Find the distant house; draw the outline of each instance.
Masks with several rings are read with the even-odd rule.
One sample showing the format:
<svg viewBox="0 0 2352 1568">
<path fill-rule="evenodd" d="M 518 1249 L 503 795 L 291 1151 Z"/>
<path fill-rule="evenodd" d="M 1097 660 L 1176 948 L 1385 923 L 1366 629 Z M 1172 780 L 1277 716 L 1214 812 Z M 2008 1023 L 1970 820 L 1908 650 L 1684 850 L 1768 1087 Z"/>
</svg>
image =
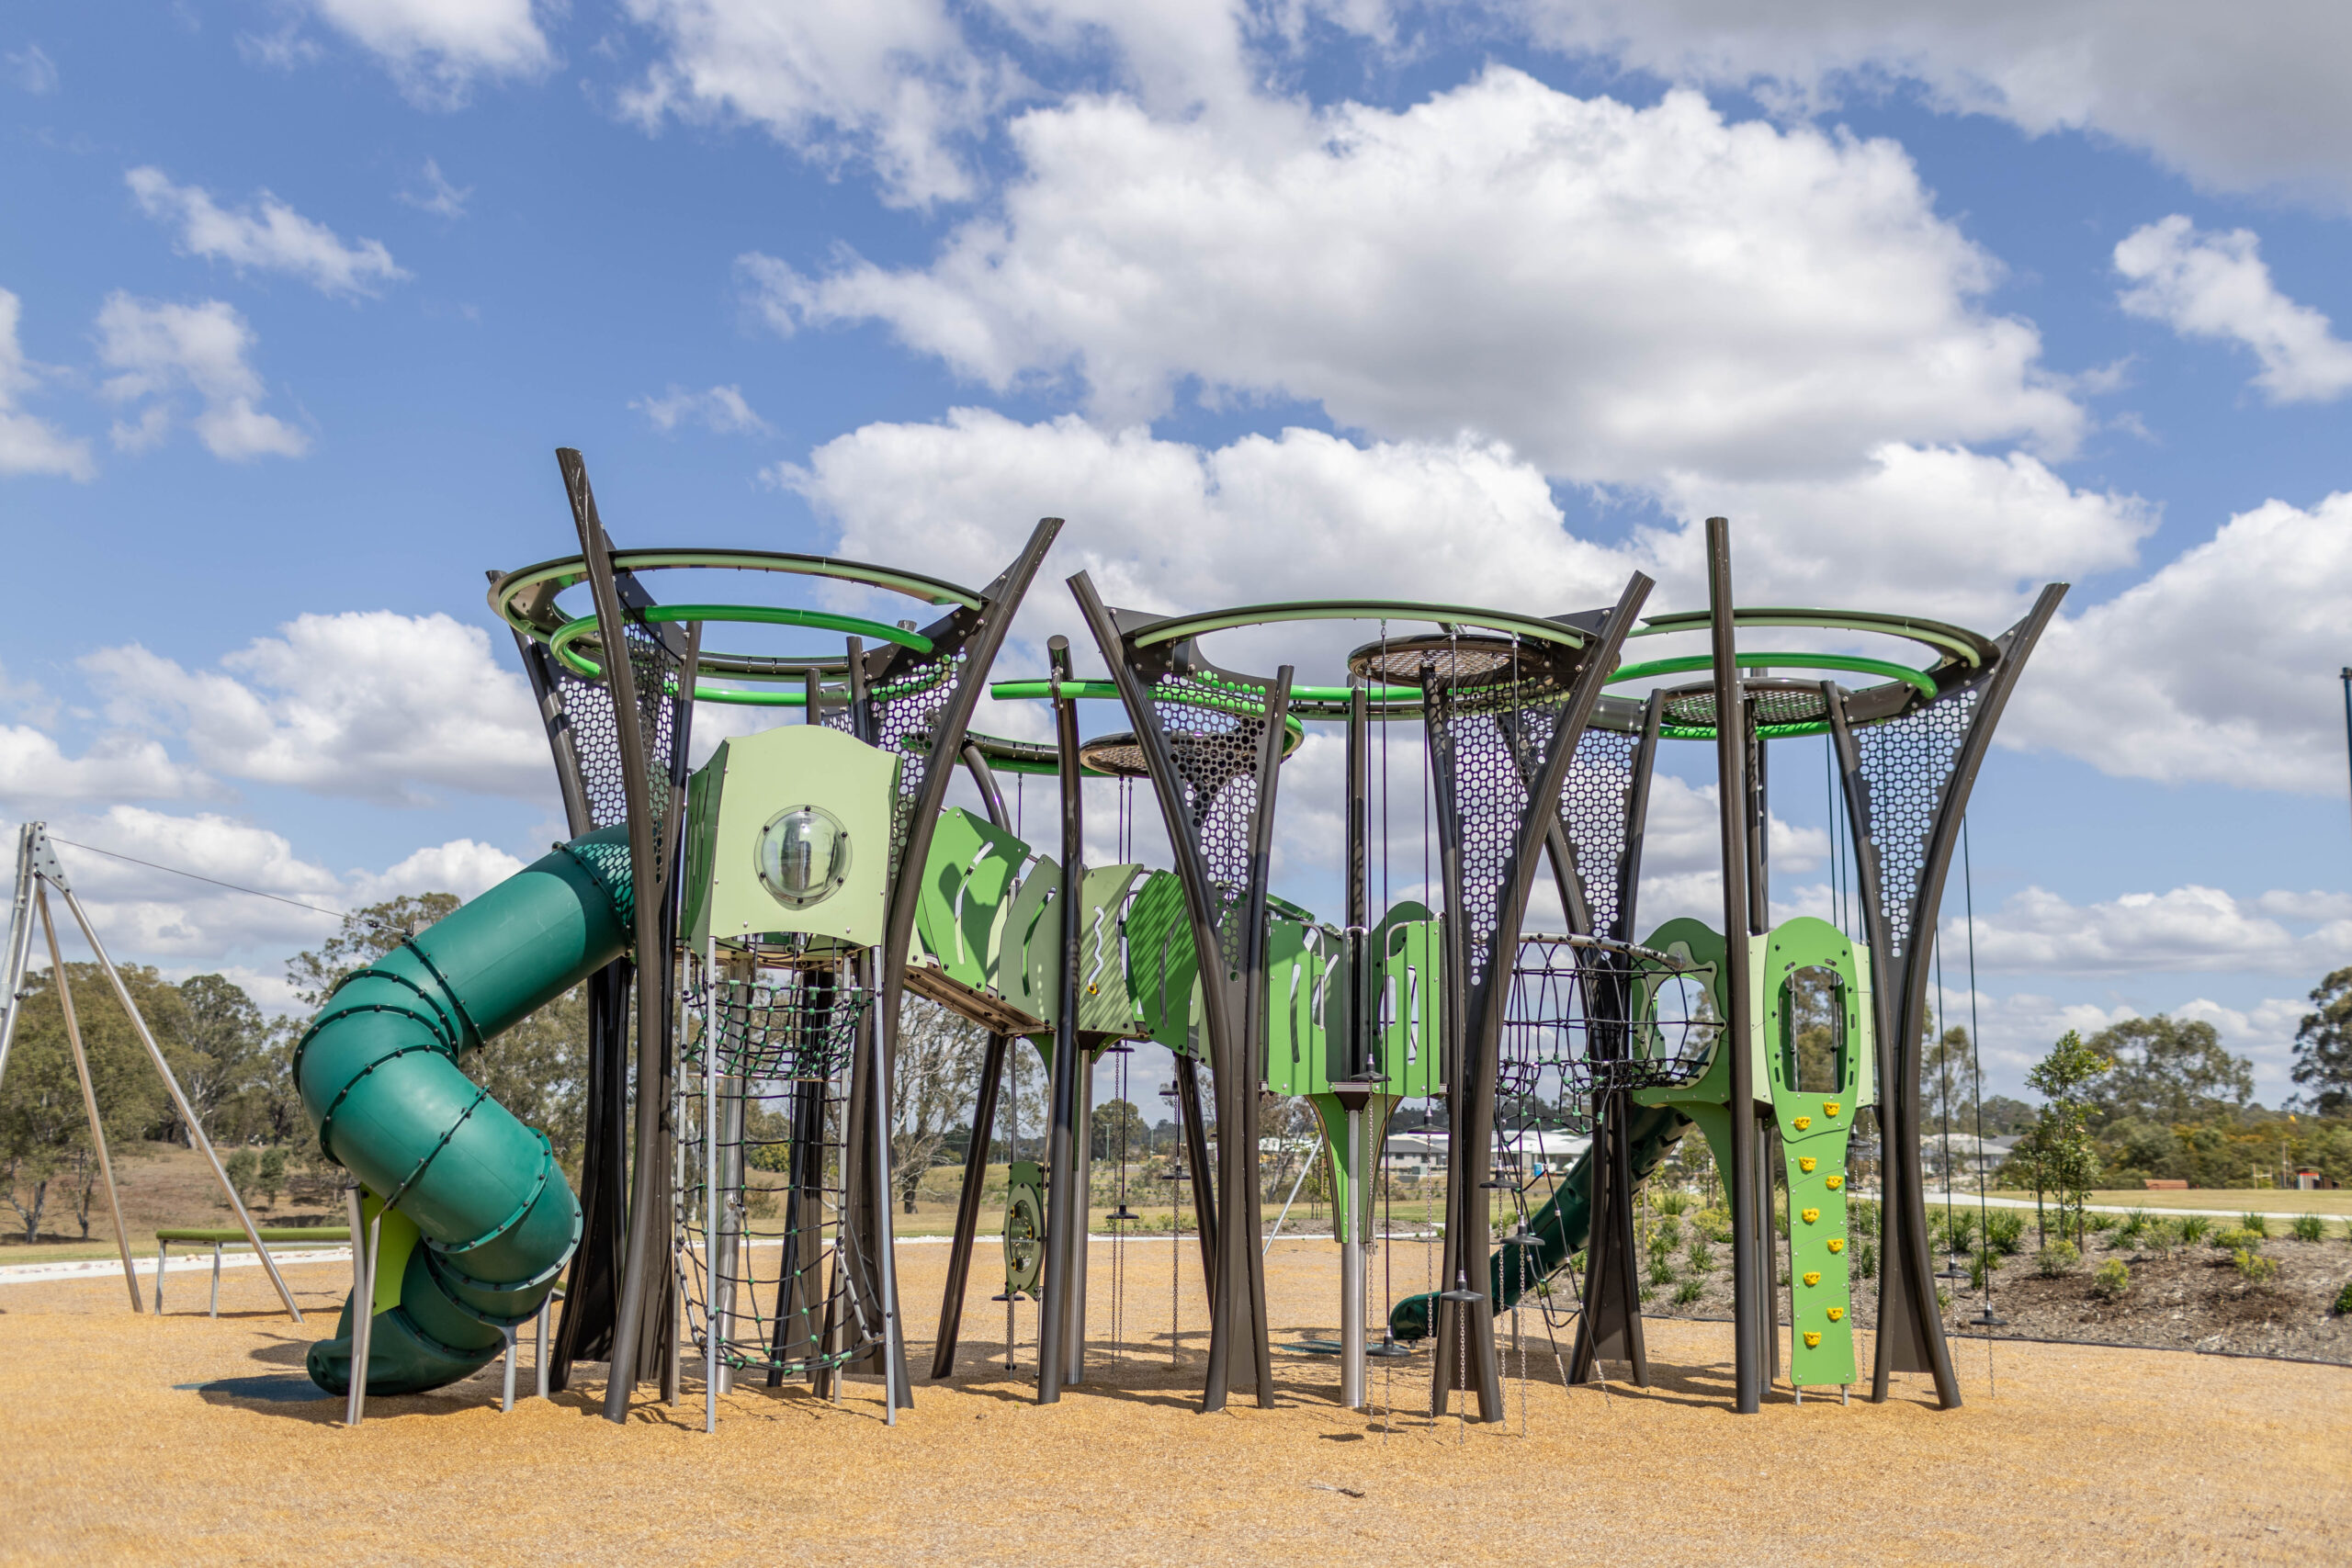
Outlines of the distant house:
<svg viewBox="0 0 2352 1568">
<path fill-rule="evenodd" d="M 1923 1164 L 1928 1175 L 1964 1178 L 1993 1174 L 2009 1156 L 2020 1139 L 2015 1136 L 1987 1136 L 1981 1139 L 1972 1134 L 1956 1133 L 1924 1135 L 1921 1139 Z"/>
<path fill-rule="evenodd" d="M 1589 1136 L 1554 1131 L 1532 1131 L 1517 1134 L 1506 1133 L 1495 1159 L 1500 1175 L 1513 1173 L 1508 1168 L 1522 1162 L 1531 1168 L 1557 1174 L 1566 1170 L 1590 1147 Z M 1449 1134 L 1433 1128 L 1391 1134 L 1386 1141 L 1384 1153 L 1390 1174 L 1410 1179 L 1445 1173 L 1450 1145 Z"/>
</svg>

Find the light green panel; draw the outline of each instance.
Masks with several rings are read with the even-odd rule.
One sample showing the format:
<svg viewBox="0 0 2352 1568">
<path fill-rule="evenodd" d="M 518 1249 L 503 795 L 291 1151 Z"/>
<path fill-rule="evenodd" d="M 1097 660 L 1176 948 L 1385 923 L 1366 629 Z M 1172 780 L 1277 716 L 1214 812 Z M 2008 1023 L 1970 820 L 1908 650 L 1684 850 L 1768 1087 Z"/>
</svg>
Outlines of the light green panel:
<svg viewBox="0 0 2352 1568">
<path fill-rule="evenodd" d="M 1786 921 L 1770 933 L 1759 966 L 1764 995 L 1756 1032 L 1766 1052 L 1774 1111 L 1786 1170 L 1793 1329 L 1790 1381 L 1799 1387 L 1852 1383 L 1856 1377 L 1850 1241 L 1848 1224 L 1848 1148 L 1862 1072 L 1871 1048 L 1866 993 L 1855 947 L 1832 925 L 1810 917 Z M 1792 975 L 1804 968 L 1820 968 L 1837 974 L 1843 1048 L 1829 1084 L 1796 1088 L 1794 1020 L 1788 987 Z"/>
<path fill-rule="evenodd" d="M 1147 1037 L 1127 984 L 1127 956 L 1125 951 L 1125 919 L 1135 891 L 1148 878 L 1148 869 L 1138 863 L 1088 868 L 1082 877 L 1079 997 L 1080 1031 L 1135 1038 Z"/>
<path fill-rule="evenodd" d="M 1427 1098 L 1442 1092 L 1442 1037 L 1443 934 L 1442 921 L 1419 904 L 1402 903 L 1393 907 L 1370 934 L 1369 947 L 1379 955 L 1381 969 L 1376 993 L 1383 1025 L 1374 1033 L 1377 1057 L 1374 1067 L 1387 1092 L 1408 1098 Z"/>
<path fill-rule="evenodd" d="M 934 830 L 915 919 L 921 952 L 953 979 L 976 989 L 1001 994 L 1001 935 L 1013 888 L 1030 852 L 1025 843 L 960 807 L 943 813 Z"/>
<path fill-rule="evenodd" d="M 1050 1023 L 1057 1012 L 1058 920 L 1055 908 L 1061 888 L 1061 870 L 1053 861 L 1041 858 L 1030 863 L 1007 907 L 1001 934 L 1000 988 L 1006 1000 L 1032 1017 Z"/>
<path fill-rule="evenodd" d="M 1334 1049 L 1344 1049 L 1344 1040 L 1334 1040 L 1334 1032 L 1344 1028 L 1343 991 L 1333 991 L 1344 983 L 1346 967 L 1337 931 L 1280 913 L 1270 916 L 1267 952 L 1267 1056 L 1264 1071 L 1266 1087 L 1280 1095 L 1312 1095 L 1329 1090 Z"/>
<path fill-rule="evenodd" d="M 1720 1029 L 1705 1069 L 1694 1082 L 1681 1087 L 1639 1090 L 1631 1095 L 1635 1103 L 1645 1106 L 1673 1106 L 1699 1125 L 1721 1172 L 1734 1169 L 1730 1147 L 1730 1055 L 1723 1048 Z M 1717 1020 L 1727 1018 L 1723 987 L 1727 947 L 1722 935 L 1694 918 L 1679 918 L 1657 927 L 1643 945 L 1698 966 Z M 1639 983 L 1634 997 L 1637 1043 L 1644 1055 L 1671 1055 L 1679 1044 L 1680 1029 L 1660 1029 L 1657 997 L 1674 973 L 1647 961 L 1639 961 L 1636 971 Z"/>
<path fill-rule="evenodd" d="M 880 945 L 885 929 L 891 818 L 899 760 L 837 730 L 801 724 L 729 739 L 694 777 L 689 813 L 690 847 L 698 846 L 686 902 L 688 940 L 695 946 L 808 938 L 820 946 L 866 947 Z M 810 805 L 831 813 L 846 829 L 851 852 L 845 878 L 832 893 L 803 908 L 789 908 L 770 895 L 759 879 L 755 854 L 761 831 L 778 812 Z"/>
<path fill-rule="evenodd" d="M 1195 1055 L 1192 1026 L 1201 1011 L 1193 939 L 1186 900 L 1180 879 L 1172 873 L 1161 870 L 1148 874 L 1129 902 L 1124 919 L 1128 991 L 1142 1033 L 1174 1053 Z"/>
</svg>

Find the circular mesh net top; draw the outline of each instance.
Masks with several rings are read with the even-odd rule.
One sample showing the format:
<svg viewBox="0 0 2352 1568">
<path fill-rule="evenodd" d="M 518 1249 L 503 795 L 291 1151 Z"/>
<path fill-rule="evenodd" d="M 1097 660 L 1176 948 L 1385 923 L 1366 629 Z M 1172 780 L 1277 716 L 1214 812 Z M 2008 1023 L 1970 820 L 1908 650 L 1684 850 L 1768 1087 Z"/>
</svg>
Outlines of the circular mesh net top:
<svg viewBox="0 0 2352 1568">
<path fill-rule="evenodd" d="M 1369 643 L 1354 650 L 1347 660 L 1351 673 L 1374 683 L 1417 685 L 1431 680 L 1458 684 L 1549 684 L 1552 681 L 1552 659 L 1543 647 L 1489 635 L 1419 636 Z"/>
<path fill-rule="evenodd" d="M 1761 727 L 1820 722 L 1826 717 L 1826 703 L 1818 686 L 1798 682 L 1749 680 L 1743 682 L 1753 722 Z M 1678 688 L 1666 693 L 1663 711 L 1667 723 L 1692 728 L 1713 728 L 1716 721 L 1715 692 L 1712 683 Z"/>
<path fill-rule="evenodd" d="M 1149 776 L 1141 747 L 1131 731 L 1099 737 L 1082 743 L 1080 749 L 1080 762 L 1097 773 L 1123 778 L 1141 778 Z"/>
</svg>

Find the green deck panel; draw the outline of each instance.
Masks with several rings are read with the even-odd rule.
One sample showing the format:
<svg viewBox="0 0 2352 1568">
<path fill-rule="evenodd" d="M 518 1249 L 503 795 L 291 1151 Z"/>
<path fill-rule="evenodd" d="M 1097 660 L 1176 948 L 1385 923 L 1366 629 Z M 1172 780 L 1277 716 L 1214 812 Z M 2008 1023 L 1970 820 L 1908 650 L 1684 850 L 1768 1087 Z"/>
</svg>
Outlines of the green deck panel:
<svg viewBox="0 0 2352 1568">
<path fill-rule="evenodd" d="M 1127 976 L 1126 919 L 1133 897 L 1151 874 L 1149 868 L 1136 863 L 1086 868 L 1081 883 L 1081 931 L 1080 946 L 1079 1021 L 1080 1031 L 1098 1036 L 1141 1039 L 1148 1037 L 1132 997 Z M 1096 1043 L 1098 1052 L 1107 1039 Z"/>
<path fill-rule="evenodd" d="M 1032 857 L 1027 844 L 962 807 L 944 811 L 934 830 L 917 907 L 916 931 L 921 949 L 947 976 L 975 989 L 1001 995 L 1002 929 L 1020 874 Z"/>
<path fill-rule="evenodd" d="M 1060 867 L 1049 859 L 1040 858 L 1030 864 L 1007 906 L 1000 937 L 999 989 L 1005 999 L 1030 1016 L 1050 1025 L 1058 1019 L 1059 927 L 1057 904 L 1062 884 Z"/>
<path fill-rule="evenodd" d="M 1185 894 L 1179 877 L 1170 871 L 1149 872 L 1130 899 L 1125 915 L 1125 946 L 1129 996 L 1144 1035 L 1178 1055 L 1198 1055 L 1193 1027 L 1201 1011 L 1195 949 Z"/>
<path fill-rule="evenodd" d="M 1430 1098 L 1442 1093 L 1442 1001 L 1444 942 L 1442 922 L 1423 906 L 1405 900 L 1391 908 L 1369 935 L 1368 947 L 1379 955 L 1381 974 L 1376 992 L 1384 1026 L 1374 1032 L 1375 1071 L 1385 1091 L 1407 1098 Z"/>
</svg>

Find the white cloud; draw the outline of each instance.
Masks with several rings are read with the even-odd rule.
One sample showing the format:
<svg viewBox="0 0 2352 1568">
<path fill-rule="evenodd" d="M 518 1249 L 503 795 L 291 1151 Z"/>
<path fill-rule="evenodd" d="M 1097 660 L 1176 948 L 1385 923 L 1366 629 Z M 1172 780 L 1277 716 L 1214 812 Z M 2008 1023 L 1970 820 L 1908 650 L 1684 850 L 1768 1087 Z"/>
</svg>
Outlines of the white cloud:
<svg viewBox="0 0 2352 1568">
<path fill-rule="evenodd" d="M 382 59 L 410 96 L 431 106 L 455 106 L 477 80 L 538 75 L 554 62 L 553 51 L 538 20 L 533 0 L 307 0 L 315 15 Z"/>
<path fill-rule="evenodd" d="M 82 664 L 111 694 L 109 711 L 120 724 L 162 728 L 182 739 L 198 762 L 220 775 L 393 804 L 418 804 L 443 787 L 538 800 L 553 793 L 544 734 L 523 679 L 495 660 L 486 633 L 440 614 L 415 617 L 379 611 L 303 615 L 222 660 L 219 670 L 192 671 L 136 644 L 90 653 Z"/>
<path fill-rule="evenodd" d="M 840 526 L 842 553 L 865 559 L 923 559 L 940 575 L 978 583 L 995 575 L 1041 513 L 1068 518 L 1055 558 L 1062 576 L 1085 567 L 1109 603 L 1162 611 L 1340 594 L 1566 610 L 1610 603 L 1636 568 L 1659 578 L 1652 612 L 1703 603 L 1698 519 L 1726 508 L 1737 520 L 1737 571 L 1749 602 L 1891 603 L 1998 629 L 2021 610 L 2040 581 L 2127 563 L 2147 520 L 2135 502 L 2071 491 L 2034 459 L 1889 447 L 1858 479 L 1706 487 L 1692 479 L 1672 500 L 1684 523 L 1635 527 L 1623 545 L 1599 546 L 1572 534 L 1542 473 L 1494 442 L 1355 444 L 1296 427 L 1206 450 L 1132 429 L 1109 434 L 1075 416 L 1027 425 L 984 410 L 958 409 L 938 424 L 870 424 L 816 448 L 805 464 L 769 470 Z M 1061 630 L 1090 646 L 1066 594 L 1033 593 L 1021 622 L 1033 637 Z M 1370 626 L 1332 631 L 1301 668 L 1377 634 Z"/>
<path fill-rule="evenodd" d="M 697 121 L 737 119 L 763 128 L 784 143 L 821 161 L 837 163 L 857 153 L 871 158 L 891 199 L 918 203 L 970 195 L 973 179 L 949 141 L 970 131 L 1019 78 L 1008 64 L 967 48 L 961 29 L 937 0 L 874 0 L 856 6 L 776 6 L 736 0 L 627 0 L 629 17 L 659 36 L 667 54 L 623 100 L 624 108 L 650 129 L 669 114 Z"/>
<path fill-rule="evenodd" d="M 53 423 L 21 411 L 17 405 L 22 395 L 38 385 L 39 376 L 24 355 L 17 332 L 22 306 L 17 295 L 0 288 L 0 475 L 54 474 L 86 481 L 96 473 L 87 441 L 67 435 Z"/>
<path fill-rule="evenodd" d="M 418 186 L 397 193 L 402 202 L 448 220 L 465 217 L 466 204 L 473 193 L 473 186 L 457 187 L 447 180 L 434 159 L 428 158 L 422 167 Z"/>
<path fill-rule="evenodd" d="M 127 171 L 125 181 L 147 216 L 179 228 L 177 245 L 184 253 L 226 262 L 235 268 L 289 273 L 329 295 L 373 295 L 379 285 L 399 281 L 410 276 L 396 265 L 384 244 L 372 239 L 348 244 L 325 225 L 302 216 L 266 190 L 260 192 L 255 204 L 240 212 L 224 209 L 201 187 L 175 186 L 160 169 L 144 165 Z"/>
<path fill-rule="evenodd" d="M 2352 344 L 2334 335 L 2326 315 L 2290 299 L 2276 288 L 2251 231 L 2211 233 L 2197 231 L 2187 217 L 2175 215 L 2137 230 L 2116 246 L 2112 256 L 2118 271 L 2132 283 L 2118 297 L 2126 311 L 2166 324 L 2184 336 L 2234 341 L 2252 350 L 2263 366 L 2254 381 L 2272 403 L 2331 400 L 2352 389 Z"/>
<path fill-rule="evenodd" d="M 2352 919 L 2338 917 L 2300 936 L 2262 910 L 2266 900 L 2240 900 L 2218 889 L 2192 885 L 2160 893 L 2134 893 L 2082 906 L 2035 886 L 1975 919 L 1974 949 L 1981 972 L 2098 975 L 2256 972 L 2305 975 L 2333 967 L 2352 942 Z M 1950 952 L 1960 952 L 1969 934 L 1962 919 L 1946 919 L 1941 938 Z"/>
<path fill-rule="evenodd" d="M 2321 793 L 2342 789 L 2344 737 L 2337 671 L 2346 660 L 2341 605 L 2352 601 L 2352 492 L 2341 492 L 2305 509 L 2275 500 L 2232 518 L 2216 535 L 2112 599 L 2051 626 L 2003 725 L 2007 744 L 2045 746 L 2077 756 L 2111 774 Z"/>
<path fill-rule="evenodd" d="M 1976 1024 L 1986 1090 L 2039 1100 L 2024 1084 L 2025 1074 L 2069 1030 L 2087 1038 L 2131 1019 L 2161 1015 L 2212 1023 L 2227 1050 L 2248 1058 L 2254 1066 L 2256 1100 L 2277 1107 L 2297 1092 L 2290 1077 L 2295 1028 L 2309 1004 L 2288 998 L 2263 998 L 2248 1008 L 2233 1008 L 2201 996 L 2182 997 L 2180 984 L 2160 971 L 2128 982 L 2108 993 L 2108 1001 L 2063 1000 L 2027 991 L 1996 998 L 1980 987 L 1973 998 L 1966 989 L 1952 986 L 1940 992 L 1942 1015 L 1953 1025 Z"/>
<path fill-rule="evenodd" d="M 667 434 L 683 423 L 699 423 L 718 434 L 769 434 L 770 426 L 749 406 L 737 385 L 715 386 L 703 392 L 689 392 L 673 384 L 662 397 L 634 400 L 628 406 L 644 413 L 654 428 Z"/>
<path fill-rule="evenodd" d="M 254 339 L 239 312 L 223 301 L 209 300 L 190 306 L 140 299 L 119 290 L 108 296 L 96 319 L 101 363 L 117 373 L 103 383 L 107 396 L 119 402 L 147 401 L 136 425 L 115 424 L 113 437 L 119 448 L 141 450 L 164 437 L 175 417 L 176 393 L 193 391 L 202 405 L 189 422 L 209 450 L 224 459 L 240 460 L 266 455 L 300 456 L 309 446 L 303 434 L 254 406 L 265 394 L 261 378 L 246 360 Z"/>
<path fill-rule="evenodd" d="M 43 96 L 55 91 L 59 84 L 59 72 L 53 61 L 38 44 L 28 43 L 24 48 L 0 55 L 0 62 L 5 62 L 14 85 L 23 91 L 35 96 Z"/>
<path fill-rule="evenodd" d="M 69 815 L 50 820 L 60 860 L 110 953 L 121 962 L 158 963 L 177 977 L 208 970 L 226 973 L 275 1011 L 298 1010 L 277 964 L 281 956 L 316 945 L 334 931 L 340 913 L 404 894 L 439 891 L 470 898 L 523 866 L 515 856 L 468 839 L 420 849 L 387 869 L 336 872 L 300 854 L 282 834 L 214 813 L 186 816 L 118 805 L 101 815 Z M 62 910 L 69 959 L 78 944 Z"/>
<path fill-rule="evenodd" d="M 1940 443 L 2024 437 L 2063 451 L 2078 434 L 2080 409 L 2036 369 L 2041 343 L 2032 326 L 1978 309 L 1997 266 L 1936 212 L 1909 160 L 1895 144 L 1725 119 L 1695 94 L 1677 93 L 1646 110 L 1560 93 L 1500 67 L 1401 113 L 1348 105 L 1238 137 L 1210 121 L 1160 122 L 1129 101 L 1088 99 L 1023 115 L 1010 129 L 1026 172 L 1004 195 L 1001 213 L 961 226 L 928 268 L 895 271 L 854 259 L 814 279 L 763 255 L 742 263 L 765 312 L 779 328 L 878 319 L 912 346 L 998 389 L 1067 375 L 1082 381 L 1099 418 L 1154 416 L 1190 377 L 1216 397 L 1286 396 L 1320 401 L 1337 421 L 1387 437 L 1444 441 L 1467 429 L 1507 441 L 1550 473 L 1587 481 L 1646 483 L 1669 469 L 1759 477 L 1847 470 L 1886 442 Z"/>
<path fill-rule="evenodd" d="M 78 756 L 67 756 L 52 735 L 27 725 L 0 726 L 0 809 L 25 812 L 62 805 L 87 807 L 109 801 L 172 799 L 213 793 L 201 773 L 174 761 L 164 747 L 154 739 L 119 734 L 104 737 Z"/>
<path fill-rule="evenodd" d="M 2245 14 L 2191 0 L 1984 0 L 1962 6 L 1932 0 L 1777 0 L 1763 5 L 1720 0 L 1498 0 L 1492 11 L 1558 46 L 1677 80 L 1750 87 L 1802 108 L 1825 108 L 1843 96 L 1873 96 L 1892 83 L 1918 83 L 1939 108 L 1998 117 L 2033 134 L 2084 129 L 2139 147 L 2206 186 L 2243 189 L 2278 186 L 2352 198 L 2352 106 L 2342 92 L 2340 63 L 2352 51 L 2352 12 L 2323 0 L 2275 5 Z"/>
</svg>

